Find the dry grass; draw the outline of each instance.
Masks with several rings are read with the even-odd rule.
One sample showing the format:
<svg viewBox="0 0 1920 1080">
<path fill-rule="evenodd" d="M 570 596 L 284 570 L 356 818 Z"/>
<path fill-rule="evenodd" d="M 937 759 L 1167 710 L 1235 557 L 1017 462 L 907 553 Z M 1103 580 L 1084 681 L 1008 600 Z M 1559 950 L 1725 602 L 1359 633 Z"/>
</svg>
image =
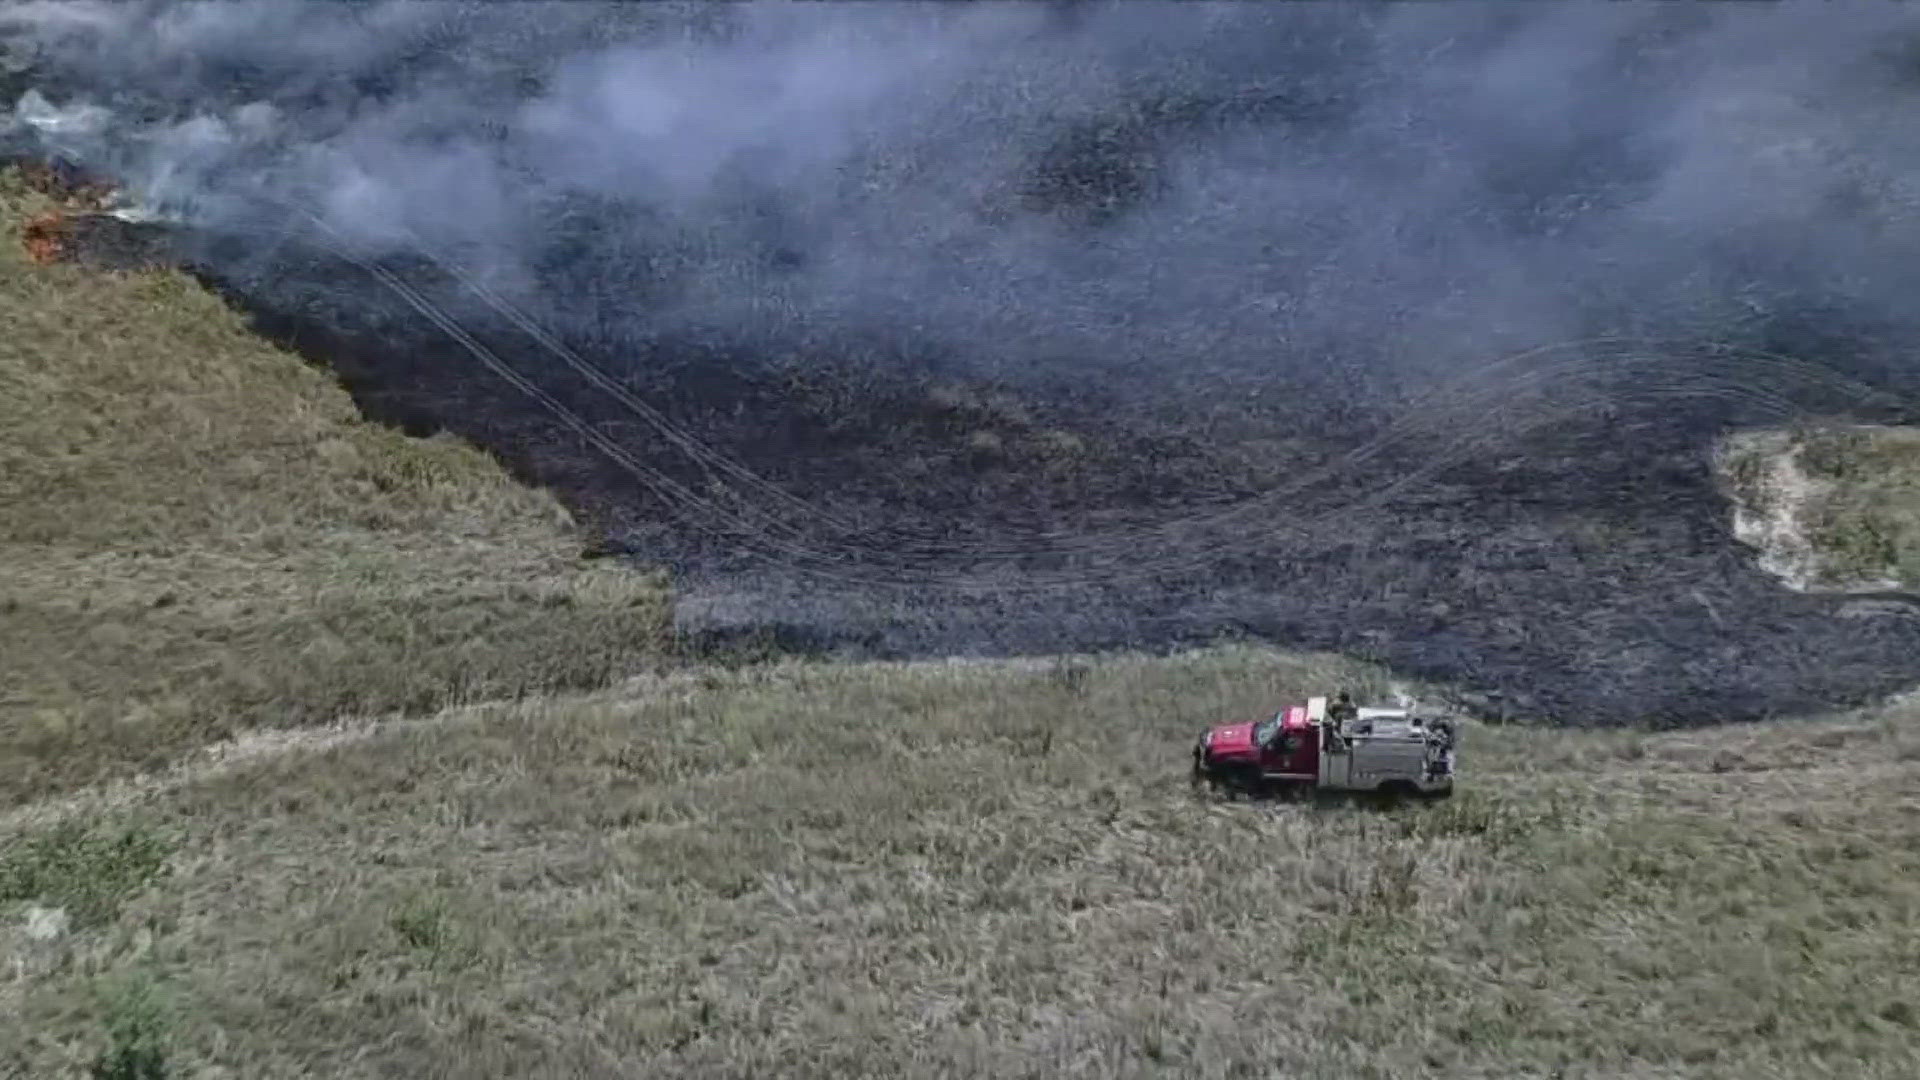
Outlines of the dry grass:
<svg viewBox="0 0 1920 1080">
<path fill-rule="evenodd" d="M 31 263 L 17 236 L 22 223 L 52 206 L 11 174 L 0 175 L 0 507 L 0 806 L 127 770 L 250 726 L 301 724 L 342 713 L 431 708 L 455 701 L 603 682 L 661 645 L 668 614 L 661 580 L 582 564 L 564 512 L 552 499 L 516 484 L 485 455 L 455 442 L 414 440 L 364 422 L 329 376 L 263 344 L 219 301 L 179 273 L 112 274 Z"/>
<path fill-rule="evenodd" d="M 1185 753 L 1201 723 L 1260 712 L 1336 677 L 1361 683 L 1343 665 L 1230 648 L 1166 660 L 1117 658 L 1041 664 L 800 665 L 678 674 L 591 696 L 471 708 L 316 753 L 258 760 L 127 807 L 82 810 L 102 836 L 131 816 L 176 841 L 168 865 L 105 922 L 32 941 L 23 897 L 4 910 L 10 966 L 0 984 L 1 1074 L 72 1076 L 117 1044 L 123 1057 L 160 1045 L 184 1076 L 779 1076 L 1798 1077 L 1901 1078 L 1920 1071 L 1920 711 L 1683 735 L 1474 728 L 1465 733 L 1463 790 L 1451 803 L 1397 810 L 1211 803 L 1186 790 Z"/>
</svg>

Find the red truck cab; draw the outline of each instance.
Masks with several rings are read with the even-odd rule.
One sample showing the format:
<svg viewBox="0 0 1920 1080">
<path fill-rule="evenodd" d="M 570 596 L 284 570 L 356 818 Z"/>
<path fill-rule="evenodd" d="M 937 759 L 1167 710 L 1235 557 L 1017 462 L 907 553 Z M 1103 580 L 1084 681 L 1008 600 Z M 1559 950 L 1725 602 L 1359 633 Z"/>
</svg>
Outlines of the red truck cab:
<svg viewBox="0 0 1920 1080">
<path fill-rule="evenodd" d="M 1264 720 L 1217 726 L 1205 732 L 1194 752 L 1195 771 L 1242 779 L 1250 783 L 1260 779 L 1274 782 L 1314 784 L 1318 781 L 1321 727 L 1309 719 L 1307 706 L 1292 706 Z"/>
</svg>

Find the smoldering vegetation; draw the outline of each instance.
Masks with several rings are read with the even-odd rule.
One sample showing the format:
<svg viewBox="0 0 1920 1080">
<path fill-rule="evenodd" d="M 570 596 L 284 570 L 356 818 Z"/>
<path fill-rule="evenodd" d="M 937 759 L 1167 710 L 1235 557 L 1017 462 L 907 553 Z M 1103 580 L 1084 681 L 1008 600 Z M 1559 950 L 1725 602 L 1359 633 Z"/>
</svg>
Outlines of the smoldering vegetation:
<svg viewBox="0 0 1920 1080">
<path fill-rule="evenodd" d="M 1706 453 L 1724 431 L 1812 414 L 1901 422 L 1915 413 L 1917 317 L 1903 292 L 1919 251 L 1920 21 L 1899 6 L 1607 7 L 1066 4 L 614 6 L 426 4 L 25 5 L 10 24 L 11 148 L 60 154 L 116 177 L 161 224 L 97 223 L 83 248 L 161 244 L 296 349 L 333 366 L 374 416 L 472 438 L 587 511 L 621 551 L 680 571 L 689 628 L 852 654 L 997 653 L 1176 644 L 1231 634 L 1344 652 L 1471 688 L 1477 708 L 1576 723 L 1706 723 L 1858 702 L 1920 677 L 1920 615 L 1838 618 L 1834 601 L 1786 591 L 1735 544 Z"/>
</svg>

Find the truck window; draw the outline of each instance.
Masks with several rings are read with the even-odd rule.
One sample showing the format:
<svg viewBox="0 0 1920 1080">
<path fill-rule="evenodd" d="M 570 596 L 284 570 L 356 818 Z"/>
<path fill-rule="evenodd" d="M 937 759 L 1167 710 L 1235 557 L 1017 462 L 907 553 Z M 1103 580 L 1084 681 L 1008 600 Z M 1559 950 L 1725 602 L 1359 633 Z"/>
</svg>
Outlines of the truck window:
<svg viewBox="0 0 1920 1080">
<path fill-rule="evenodd" d="M 1276 731 L 1280 728 L 1281 719 L 1278 715 L 1259 722 L 1253 727 L 1251 734 L 1253 742 L 1256 747 L 1266 747 L 1274 738 Z"/>
</svg>

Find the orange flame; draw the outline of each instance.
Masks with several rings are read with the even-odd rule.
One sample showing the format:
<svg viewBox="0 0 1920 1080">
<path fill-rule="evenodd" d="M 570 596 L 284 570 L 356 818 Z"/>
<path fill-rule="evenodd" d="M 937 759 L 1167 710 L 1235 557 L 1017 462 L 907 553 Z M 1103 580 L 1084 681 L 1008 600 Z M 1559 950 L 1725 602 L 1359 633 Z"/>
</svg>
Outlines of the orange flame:
<svg viewBox="0 0 1920 1080">
<path fill-rule="evenodd" d="M 69 231 L 65 211 L 56 209 L 37 216 L 26 223 L 22 230 L 22 241 L 28 255 L 36 264 L 47 265 L 59 262 L 66 255 L 66 243 Z"/>
<path fill-rule="evenodd" d="M 52 160 L 27 162 L 19 170 L 28 188 L 55 202 L 55 208 L 37 216 L 23 226 L 21 240 L 29 257 L 38 264 L 47 265 L 65 260 L 71 255 L 72 223 L 68 215 L 102 212 L 110 206 L 117 192 L 114 185 Z"/>
</svg>

